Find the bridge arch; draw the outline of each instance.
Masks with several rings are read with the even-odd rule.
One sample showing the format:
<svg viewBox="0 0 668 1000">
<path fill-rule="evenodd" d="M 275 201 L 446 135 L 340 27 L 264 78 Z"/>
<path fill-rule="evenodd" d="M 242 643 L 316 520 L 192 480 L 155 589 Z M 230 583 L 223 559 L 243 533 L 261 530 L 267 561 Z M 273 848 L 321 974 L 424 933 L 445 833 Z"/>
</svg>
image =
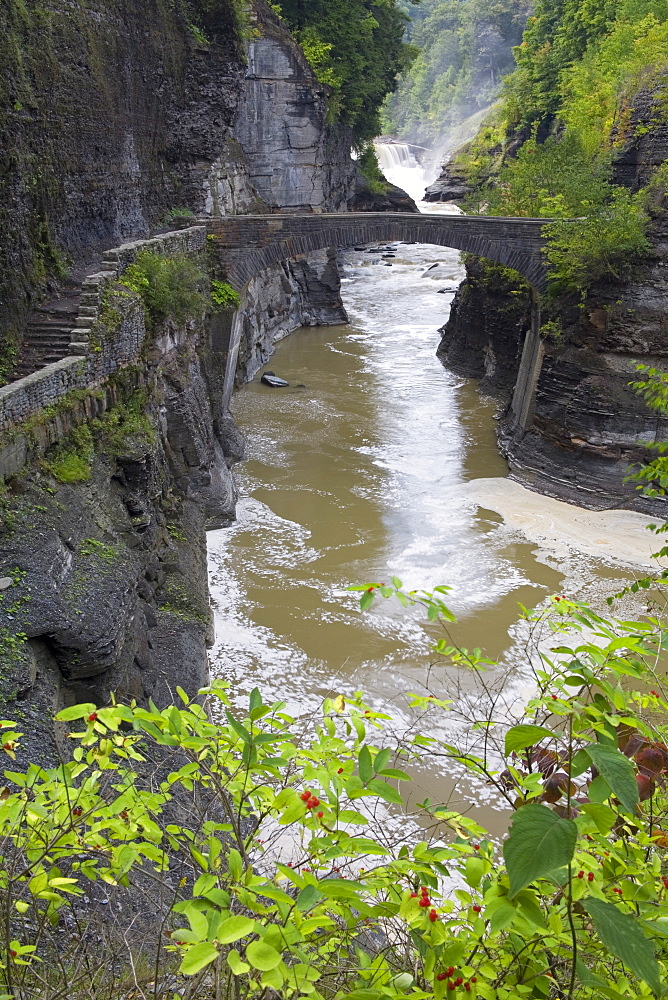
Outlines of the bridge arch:
<svg viewBox="0 0 668 1000">
<path fill-rule="evenodd" d="M 330 247 L 349 247 L 357 244 L 400 240 L 445 246 L 491 259 L 520 273 L 540 295 L 546 290 L 547 274 L 543 251 L 546 242 L 542 231 L 548 219 L 503 218 L 446 214 L 376 213 L 331 213 L 306 215 L 238 216 L 207 221 L 208 231 L 215 239 L 215 245 L 230 283 L 239 292 L 253 278 L 272 265 L 289 258 Z"/>
<path fill-rule="evenodd" d="M 274 264 L 307 253 L 332 247 L 344 248 L 374 242 L 402 241 L 445 246 L 487 258 L 518 271 L 533 288 L 531 329 L 525 341 L 518 380 L 511 405 L 519 426 L 528 427 L 537 376 L 541 361 L 540 316 L 540 297 L 547 287 L 547 269 L 543 251 L 546 243 L 542 228 L 552 220 L 471 216 L 450 214 L 372 213 L 329 213 L 306 215 L 236 216 L 207 220 L 207 229 L 229 282 L 238 292 L 243 292 L 249 281 Z M 227 340 L 225 367 L 222 388 L 222 406 L 227 409 L 232 395 L 241 330 L 240 316 L 237 311 Z"/>
</svg>

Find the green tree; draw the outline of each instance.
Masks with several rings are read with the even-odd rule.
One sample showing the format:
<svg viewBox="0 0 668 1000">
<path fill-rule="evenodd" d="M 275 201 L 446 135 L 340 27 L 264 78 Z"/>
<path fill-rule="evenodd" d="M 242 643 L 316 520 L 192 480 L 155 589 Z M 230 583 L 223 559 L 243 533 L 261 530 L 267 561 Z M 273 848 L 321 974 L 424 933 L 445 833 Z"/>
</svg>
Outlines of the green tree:
<svg viewBox="0 0 668 1000">
<path fill-rule="evenodd" d="M 407 18 L 394 0 L 281 0 L 280 7 L 282 15 L 299 41 L 304 43 L 307 56 L 311 56 L 317 76 L 334 89 L 332 108 L 334 118 L 352 127 L 354 144 L 361 146 L 380 133 L 380 109 L 387 94 L 395 88 L 398 74 L 408 67 L 414 52 L 403 40 Z"/>
<path fill-rule="evenodd" d="M 408 37 L 420 50 L 416 60 L 402 79 L 396 93 L 389 99 L 384 113 L 386 130 L 419 142 L 434 141 L 450 127 L 491 104 L 498 96 L 503 76 L 514 68 L 512 49 L 520 40 L 530 5 L 526 0 L 423 0 L 422 5 L 413 12 Z"/>
<path fill-rule="evenodd" d="M 286 713 L 284 702 L 266 703 L 255 689 L 244 707 L 233 707 L 222 682 L 161 711 L 152 706 L 82 704 L 60 711 L 58 721 L 70 731 L 71 755 L 56 767 L 16 767 L 22 734 L 8 721 L 0 722 L 8 783 L 0 797 L 0 981 L 5 999 L 120 997 L 144 989 L 157 1000 L 220 996 L 259 1000 L 271 989 L 286 998 L 353 1000 L 457 1000 L 467 994 L 480 1000 L 598 1000 L 663 996 L 666 972 L 668 773 L 667 695 L 658 664 L 668 636 L 663 618 L 616 621 L 559 595 L 532 615 L 525 706 L 502 702 L 503 680 L 479 651 L 456 648 L 448 639 L 447 587 L 408 593 L 395 581 L 358 587 L 362 611 L 379 597 L 423 606 L 430 621 L 447 629 L 434 648 L 445 671 L 467 671 L 468 715 L 447 726 L 453 703 L 425 692 L 410 698 L 412 711 L 421 713 L 428 732 L 397 732 L 397 721 L 366 706 L 359 695 L 328 698 L 310 730 Z M 415 836 L 387 836 L 382 809 L 406 809 L 400 789 L 411 769 L 439 759 L 482 783 L 507 805 L 512 818 L 501 850 L 475 820 L 429 799 L 411 808 L 422 823 Z M 110 905 L 105 936 L 98 936 L 92 896 L 145 888 L 154 884 L 161 902 L 153 935 L 137 946 L 134 910 L 125 922 Z"/>
</svg>

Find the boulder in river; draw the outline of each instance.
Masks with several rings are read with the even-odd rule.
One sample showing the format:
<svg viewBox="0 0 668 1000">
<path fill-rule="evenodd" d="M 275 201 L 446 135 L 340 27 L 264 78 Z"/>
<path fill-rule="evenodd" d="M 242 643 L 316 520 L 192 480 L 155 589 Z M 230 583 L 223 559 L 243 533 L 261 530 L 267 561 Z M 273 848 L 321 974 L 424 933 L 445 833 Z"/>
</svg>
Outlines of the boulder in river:
<svg viewBox="0 0 668 1000">
<path fill-rule="evenodd" d="M 275 375 L 275 373 L 271 371 L 267 371 L 262 374 L 261 381 L 264 384 L 274 388 L 281 387 L 289 387 L 289 382 Z"/>
</svg>

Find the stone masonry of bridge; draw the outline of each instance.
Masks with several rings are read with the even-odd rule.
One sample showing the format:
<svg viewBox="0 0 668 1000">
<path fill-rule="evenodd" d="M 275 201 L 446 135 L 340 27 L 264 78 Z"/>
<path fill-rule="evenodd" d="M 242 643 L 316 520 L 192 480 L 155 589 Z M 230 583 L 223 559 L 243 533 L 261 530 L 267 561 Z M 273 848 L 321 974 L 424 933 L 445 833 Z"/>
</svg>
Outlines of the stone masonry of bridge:
<svg viewBox="0 0 668 1000">
<path fill-rule="evenodd" d="M 547 269 L 543 251 L 546 245 L 543 227 L 552 220 L 471 216 L 448 214 L 340 213 L 228 217 L 206 221 L 208 235 L 213 237 L 219 260 L 229 283 L 241 293 L 252 278 L 279 261 L 327 247 L 347 248 L 355 245 L 398 240 L 449 247 L 490 259 L 519 272 L 533 287 L 532 324 L 525 341 L 517 383 L 511 406 L 518 427 L 525 430 L 532 421 L 535 390 L 542 363 L 543 347 L 540 335 L 540 296 L 547 288 Z M 233 390 L 241 331 L 240 317 L 244 307 L 242 303 L 233 323 L 227 344 L 221 347 L 221 354 L 226 353 L 225 371 L 221 388 L 222 406 L 229 406 Z"/>
<path fill-rule="evenodd" d="M 207 220 L 208 233 L 216 238 L 219 256 L 230 284 L 240 292 L 250 279 L 278 261 L 329 247 L 346 247 L 374 242 L 398 240 L 445 246 L 491 259 L 518 272 L 542 295 L 547 285 L 547 271 L 543 251 L 546 244 L 542 229 L 551 219 L 505 218 L 443 214 L 384 213 L 340 213 L 230 217 Z"/>
</svg>

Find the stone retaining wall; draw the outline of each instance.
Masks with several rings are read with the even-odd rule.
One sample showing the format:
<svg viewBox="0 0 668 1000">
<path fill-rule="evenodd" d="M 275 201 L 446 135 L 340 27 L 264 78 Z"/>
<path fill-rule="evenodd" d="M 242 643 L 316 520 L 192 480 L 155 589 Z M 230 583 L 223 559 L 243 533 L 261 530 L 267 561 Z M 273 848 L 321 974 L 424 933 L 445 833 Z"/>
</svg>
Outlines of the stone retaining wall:
<svg viewBox="0 0 668 1000">
<path fill-rule="evenodd" d="M 103 293 L 108 285 L 116 281 L 142 250 L 147 248 L 166 255 L 201 252 L 206 247 L 206 229 L 202 225 L 149 239 L 126 244 L 104 253 L 101 272 L 86 277 L 82 285 L 81 306 L 70 348 L 70 355 L 0 389 L 0 476 L 10 476 L 18 472 L 28 459 L 29 441 L 20 428 L 29 419 L 55 405 L 74 390 L 95 389 L 117 370 L 139 360 L 145 340 L 144 310 L 135 297 L 128 297 L 114 307 L 121 313 L 120 322 L 110 337 L 102 339 L 101 343 L 91 347 L 91 331 L 98 320 Z"/>
<path fill-rule="evenodd" d="M 69 353 L 77 356 L 87 354 L 90 342 L 90 330 L 99 317 L 99 310 L 104 292 L 107 285 L 117 280 L 120 276 L 136 259 L 139 252 L 149 250 L 168 256 L 174 256 L 202 252 L 206 246 L 206 226 L 200 225 L 167 233 L 151 238 L 127 243 L 103 253 L 101 272 L 87 276 L 83 281 L 79 312 L 72 335 Z"/>
</svg>

